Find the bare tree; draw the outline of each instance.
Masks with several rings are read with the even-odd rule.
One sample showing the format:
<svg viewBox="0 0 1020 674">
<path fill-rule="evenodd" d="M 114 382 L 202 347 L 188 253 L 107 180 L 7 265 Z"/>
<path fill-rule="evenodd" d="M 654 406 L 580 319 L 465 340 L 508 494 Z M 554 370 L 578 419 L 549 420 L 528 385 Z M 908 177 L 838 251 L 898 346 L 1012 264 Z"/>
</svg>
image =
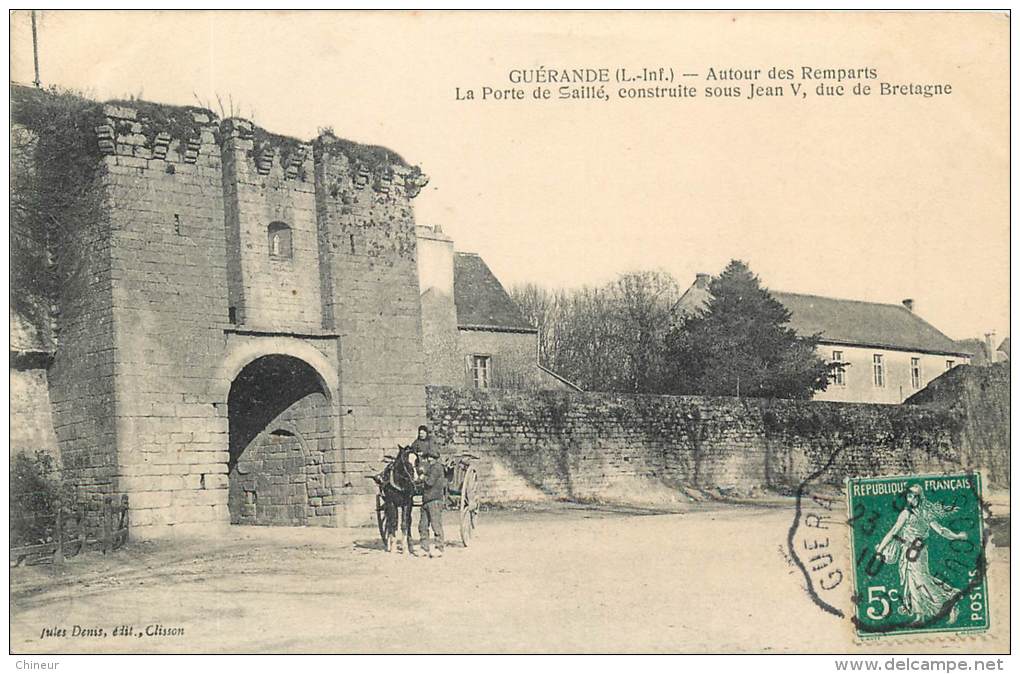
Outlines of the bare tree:
<svg viewBox="0 0 1020 674">
<path fill-rule="evenodd" d="M 557 333 L 557 314 L 559 309 L 557 295 L 552 291 L 532 283 L 514 285 L 510 290 L 511 297 L 520 309 L 526 320 L 539 329 L 539 362 L 545 366 L 552 367 L 556 351 L 555 344 Z"/>
<path fill-rule="evenodd" d="M 614 332 L 624 359 L 621 365 L 621 389 L 636 392 L 659 392 L 663 384 L 664 354 L 663 344 L 670 325 L 670 312 L 679 292 L 678 284 L 672 276 L 662 271 L 640 271 L 621 275 L 609 286 L 614 305 L 610 315 L 615 324 Z"/>
<path fill-rule="evenodd" d="M 540 362 L 587 390 L 612 390 L 632 392 L 654 392 L 660 388 L 663 338 L 669 323 L 669 311 L 677 294 L 677 283 L 668 273 L 657 271 L 645 271 L 625 274 L 600 287 L 584 287 L 556 292 L 530 283 L 514 287 L 510 292 L 526 317 L 540 329 Z"/>
</svg>

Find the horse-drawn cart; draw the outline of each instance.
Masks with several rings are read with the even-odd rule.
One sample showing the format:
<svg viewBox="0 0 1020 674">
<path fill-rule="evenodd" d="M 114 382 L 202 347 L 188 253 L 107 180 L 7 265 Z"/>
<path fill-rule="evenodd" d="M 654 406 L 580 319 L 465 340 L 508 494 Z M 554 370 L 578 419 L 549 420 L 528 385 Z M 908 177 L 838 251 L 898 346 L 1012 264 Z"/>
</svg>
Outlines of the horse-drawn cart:
<svg viewBox="0 0 1020 674">
<path fill-rule="evenodd" d="M 476 466 L 471 462 L 479 460 L 478 456 L 466 453 L 461 453 L 442 460 L 447 479 L 447 485 L 444 496 L 444 510 L 456 510 L 459 514 L 460 539 L 465 547 L 470 546 L 476 528 L 479 506 L 477 495 L 478 476 Z M 385 546 L 387 540 L 387 510 L 385 506 L 384 486 L 377 481 L 378 491 L 376 498 L 376 514 L 379 533 Z M 421 508 L 422 498 L 419 488 L 413 497 L 413 507 Z M 395 458 L 387 456 L 386 460 L 391 463 Z"/>
</svg>

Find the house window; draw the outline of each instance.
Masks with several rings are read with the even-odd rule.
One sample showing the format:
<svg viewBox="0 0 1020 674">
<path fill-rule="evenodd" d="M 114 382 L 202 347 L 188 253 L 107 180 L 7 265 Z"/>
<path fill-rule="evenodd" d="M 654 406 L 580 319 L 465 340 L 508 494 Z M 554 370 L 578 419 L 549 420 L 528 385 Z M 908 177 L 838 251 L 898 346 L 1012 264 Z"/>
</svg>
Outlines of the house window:
<svg viewBox="0 0 1020 674">
<path fill-rule="evenodd" d="M 912 387 L 915 389 L 920 389 L 922 384 L 922 375 L 920 358 L 915 357 L 911 359 L 911 377 Z"/>
<path fill-rule="evenodd" d="M 949 370 L 956 366 L 955 360 L 946 360 L 946 370 Z"/>
<path fill-rule="evenodd" d="M 876 387 L 885 387 L 885 378 L 883 356 L 880 354 L 873 354 L 873 361 L 874 385 Z"/>
<path fill-rule="evenodd" d="M 272 259 L 287 260 L 291 259 L 293 254 L 291 230 L 289 226 L 281 222 L 274 222 L 269 225 L 268 232 L 268 238 L 269 254 Z"/>
<path fill-rule="evenodd" d="M 482 389 L 486 389 L 490 387 L 491 381 L 491 357 L 482 355 L 473 355 L 471 358 L 471 369 L 472 377 L 475 388 Z"/>
<path fill-rule="evenodd" d="M 845 363 L 843 360 L 843 351 L 832 351 L 832 363 L 838 364 L 840 366 L 832 373 L 832 380 L 835 385 L 842 386 L 846 386 L 845 375 Z"/>
</svg>

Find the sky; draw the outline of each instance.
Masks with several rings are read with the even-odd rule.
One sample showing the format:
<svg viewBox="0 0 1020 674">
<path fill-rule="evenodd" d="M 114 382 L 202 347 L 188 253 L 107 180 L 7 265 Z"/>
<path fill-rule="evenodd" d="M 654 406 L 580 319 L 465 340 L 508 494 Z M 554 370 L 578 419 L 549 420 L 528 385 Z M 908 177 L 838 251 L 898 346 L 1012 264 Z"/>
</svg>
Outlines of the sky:
<svg viewBox="0 0 1020 674">
<path fill-rule="evenodd" d="M 418 223 L 442 225 L 460 250 L 480 253 L 505 285 L 530 281 L 553 288 L 603 283 L 626 271 L 664 269 L 686 286 L 697 272 L 719 273 L 731 258 L 746 260 L 768 288 L 887 303 L 913 298 L 916 312 L 954 339 L 1009 332 L 1009 20 L 998 13 L 739 13 L 197 12 L 105 12 L 42 12 L 38 20 L 42 84 L 81 90 L 101 100 L 131 96 L 172 104 L 200 104 L 249 118 L 270 131 L 311 140 L 324 126 L 351 140 L 388 146 L 430 175 L 430 183 L 414 203 Z M 696 98 L 561 100 L 534 100 L 534 84 L 512 84 L 510 72 L 582 68 L 657 72 L 661 66 L 700 90 Z M 748 81 L 709 80 L 710 70 L 760 69 L 758 85 L 786 87 L 784 97 L 705 98 L 705 87 L 748 87 Z M 11 28 L 12 80 L 33 80 L 29 15 L 15 13 Z M 846 81 L 842 97 L 815 95 L 818 80 L 803 80 L 804 69 L 875 69 L 874 78 Z M 950 84 L 953 93 L 944 96 L 853 96 L 850 89 L 856 84 Z M 810 96 L 791 96 L 788 81 L 767 78 L 772 67 L 793 70 Z M 480 100 L 481 87 L 524 89 L 525 100 Z"/>
</svg>

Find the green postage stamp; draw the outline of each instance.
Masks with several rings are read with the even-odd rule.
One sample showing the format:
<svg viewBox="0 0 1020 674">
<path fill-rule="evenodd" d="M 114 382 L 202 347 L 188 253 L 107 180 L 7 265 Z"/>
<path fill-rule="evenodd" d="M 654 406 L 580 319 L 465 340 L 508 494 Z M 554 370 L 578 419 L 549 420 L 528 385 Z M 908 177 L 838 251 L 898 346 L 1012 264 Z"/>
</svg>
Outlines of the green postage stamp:
<svg viewBox="0 0 1020 674">
<path fill-rule="evenodd" d="M 926 633 L 986 631 L 989 621 L 981 476 L 975 472 L 950 475 L 906 476 L 848 479 L 846 487 L 853 559 L 855 631 L 860 638 Z"/>
</svg>

